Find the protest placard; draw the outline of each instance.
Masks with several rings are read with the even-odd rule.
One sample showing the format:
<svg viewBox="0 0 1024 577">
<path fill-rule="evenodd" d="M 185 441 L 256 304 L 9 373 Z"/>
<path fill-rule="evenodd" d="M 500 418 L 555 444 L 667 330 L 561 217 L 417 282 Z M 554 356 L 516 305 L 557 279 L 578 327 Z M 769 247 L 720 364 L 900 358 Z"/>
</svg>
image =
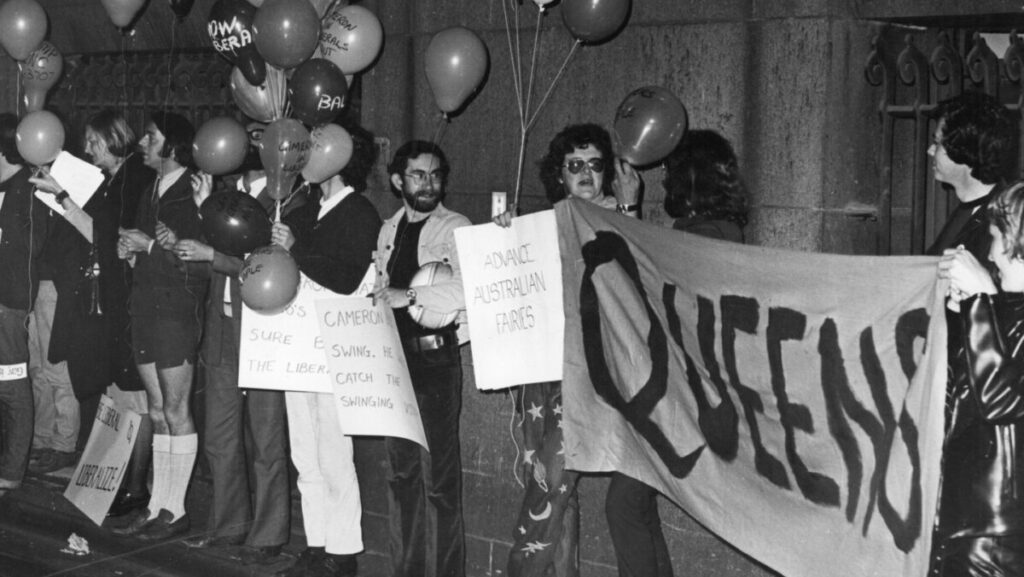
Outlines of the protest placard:
<svg viewBox="0 0 1024 577">
<path fill-rule="evenodd" d="M 415 394 L 392 310 L 366 297 L 338 297 L 316 300 L 316 310 L 331 377 L 341 429 L 347 435 L 381 435 L 405 438 L 427 447 Z"/>
<path fill-rule="evenodd" d="M 554 211 L 545 211 L 513 219 L 511 227 L 503 228 L 491 223 L 456 229 L 455 236 L 463 279 L 477 388 L 483 390 L 498 389 L 521 384 L 561 380 L 564 324 L 560 254 Z"/>
<path fill-rule="evenodd" d="M 108 396 L 102 395 L 88 442 L 64 495 L 72 503 L 97 525 L 101 525 L 116 495 L 127 467 L 137 435 L 141 420 L 139 415 L 129 410 L 119 410 Z"/>
</svg>

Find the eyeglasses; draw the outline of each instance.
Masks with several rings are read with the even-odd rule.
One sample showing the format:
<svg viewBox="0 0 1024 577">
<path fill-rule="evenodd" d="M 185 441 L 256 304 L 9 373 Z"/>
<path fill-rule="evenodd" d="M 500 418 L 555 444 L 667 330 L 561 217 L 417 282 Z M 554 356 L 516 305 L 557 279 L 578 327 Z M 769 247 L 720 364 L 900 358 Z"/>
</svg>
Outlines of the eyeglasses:
<svg viewBox="0 0 1024 577">
<path fill-rule="evenodd" d="M 601 158 L 592 158 L 588 160 L 578 159 L 573 159 L 562 165 L 564 167 L 572 174 L 578 174 L 587 166 L 591 172 L 598 173 L 603 173 L 605 166 L 605 160 Z"/>
<path fill-rule="evenodd" d="M 427 181 L 428 179 L 432 181 L 441 181 L 444 177 L 444 171 L 439 169 L 428 172 L 421 170 L 414 170 L 403 174 L 417 184 L 421 184 Z"/>
</svg>

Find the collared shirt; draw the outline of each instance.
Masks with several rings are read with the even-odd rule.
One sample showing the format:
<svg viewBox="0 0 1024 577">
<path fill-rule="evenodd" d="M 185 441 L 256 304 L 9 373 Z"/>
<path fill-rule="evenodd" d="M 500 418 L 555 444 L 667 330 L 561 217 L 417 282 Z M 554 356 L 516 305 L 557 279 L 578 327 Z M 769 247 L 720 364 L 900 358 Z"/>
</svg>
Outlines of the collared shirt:
<svg viewBox="0 0 1024 577">
<path fill-rule="evenodd" d="M 345 186 L 338 192 L 329 198 L 322 197 L 320 202 L 321 206 L 317 217 L 317 221 L 321 220 L 325 215 L 342 201 L 346 197 L 354 192 L 354 189 L 350 186 Z"/>
<path fill-rule="evenodd" d="M 179 167 L 179 168 L 158 177 L 157 184 L 158 182 L 157 193 L 158 198 L 162 197 L 178 180 L 186 171 L 186 167 Z"/>
<path fill-rule="evenodd" d="M 258 198 L 258 197 L 266 187 L 267 181 L 266 176 L 255 179 L 249 183 L 249 190 L 247 191 L 245 187 L 244 177 L 238 179 L 237 184 L 237 189 L 242 192 L 248 192 L 249 195 L 254 198 Z"/>
</svg>

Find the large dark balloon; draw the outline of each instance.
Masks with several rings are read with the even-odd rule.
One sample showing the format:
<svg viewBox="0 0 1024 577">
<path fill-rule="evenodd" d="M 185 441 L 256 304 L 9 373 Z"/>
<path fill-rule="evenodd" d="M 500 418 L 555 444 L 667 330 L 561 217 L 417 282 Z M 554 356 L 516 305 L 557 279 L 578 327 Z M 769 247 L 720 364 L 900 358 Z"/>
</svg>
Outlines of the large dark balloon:
<svg viewBox="0 0 1024 577">
<path fill-rule="evenodd" d="M 316 49 L 320 34 L 320 18 L 312 4 L 307 0 L 266 0 L 258 10 L 254 23 L 256 47 L 266 62 L 284 69 L 294 68 L 309 58 Z"/>
<path fill-rule="evenodd" d="M 565 0 L 561 7 L 563 20 L 572 35 L 581 42 L 588 43 L 598 43 L 611 37 L 623 27 L 628 17 L 630 9 L 630 0 Z"/>
<path fill-rule="evenodd" d="M 201 229 L 207 243 L 221 253 L 232 256 L 241 256 L 269 243 L 271 239 L 272 222 L 264 209 L 256 199 L 246 193 L 238 191 L 227 191 L 215 194 L 206 199 L 200 208 Z"/>
<path fill-rule="evenodd" d="M 294 300 L 298 293 L 300 281 L 299 269 L 297 263 L 287 250 L 277 244 L 255 249 L 245 261 L 239 277 L 241 298 L 248 307 L 257 312 L 270 315 L 280 313 Z"/>
<path fill-rule="evenodd" d="M 262 85 L 266 77 L 266 64 L 255 47 L 253 23 L 257 9 L 245 0 L 218 0 L 211 8 L 207 24 L 207 31 L 215 50 L 238 68 L 251 85 Z"/>
<path fill-rule="evenodd" d="M 614 122 L 614 132 L 618 146 L 618 155 L 635 166 L 645 166 L 661 160 L 671 152 L 680 141 L 687 129 L 687 114 L 684 106 L 672 92 L 662 87 L 649 86 L 637 89 L 629 93 L 617 109 Z"/>
<path fill-rule="evenodd" d="M 192 7 L 194 0 L 169 0 L 170 7 L 179 20 L 183 20 L 188 14 Z"/>
<path fill-rule="evenodd" d="M 347 82 L 343 73 L 335 64 L 325 58 L 311 58 L 297 67 L 288 83 L 289 102 L 292 106 L 292 113 L 295 118 L 312 126 L 318 126 L 329 122 L 335 118 L 345 105 L 347 92 Z"/>
</svg>

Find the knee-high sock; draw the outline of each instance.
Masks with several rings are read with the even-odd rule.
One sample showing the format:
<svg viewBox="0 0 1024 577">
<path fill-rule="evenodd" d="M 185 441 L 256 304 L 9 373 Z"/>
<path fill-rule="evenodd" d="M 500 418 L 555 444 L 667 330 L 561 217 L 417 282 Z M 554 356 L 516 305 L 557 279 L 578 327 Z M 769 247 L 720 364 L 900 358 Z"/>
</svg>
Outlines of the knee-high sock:
<svg viewBox="0 0 1024 577">
<path fill-rule="evenodd" d="M 198 435 L 193 433 L 188 435 L 172 436 L 170 440 L 170 471 L 167 498 L 164 508 L 173 514 L 175 521 L 185 514 L 185 497 L 197 455 Z"/>
<path fill-rule="evenodd" d="M 164 434 L 154 434 L 152 443 L 153 451 L 152 459 L 153 465 L 153 484 L 149 506 L 149 519 L 155 518 L 162 508 L 166 508 L 167 492 L 170 476 L 170 462 L 171 436 Z"/>
</svg>

